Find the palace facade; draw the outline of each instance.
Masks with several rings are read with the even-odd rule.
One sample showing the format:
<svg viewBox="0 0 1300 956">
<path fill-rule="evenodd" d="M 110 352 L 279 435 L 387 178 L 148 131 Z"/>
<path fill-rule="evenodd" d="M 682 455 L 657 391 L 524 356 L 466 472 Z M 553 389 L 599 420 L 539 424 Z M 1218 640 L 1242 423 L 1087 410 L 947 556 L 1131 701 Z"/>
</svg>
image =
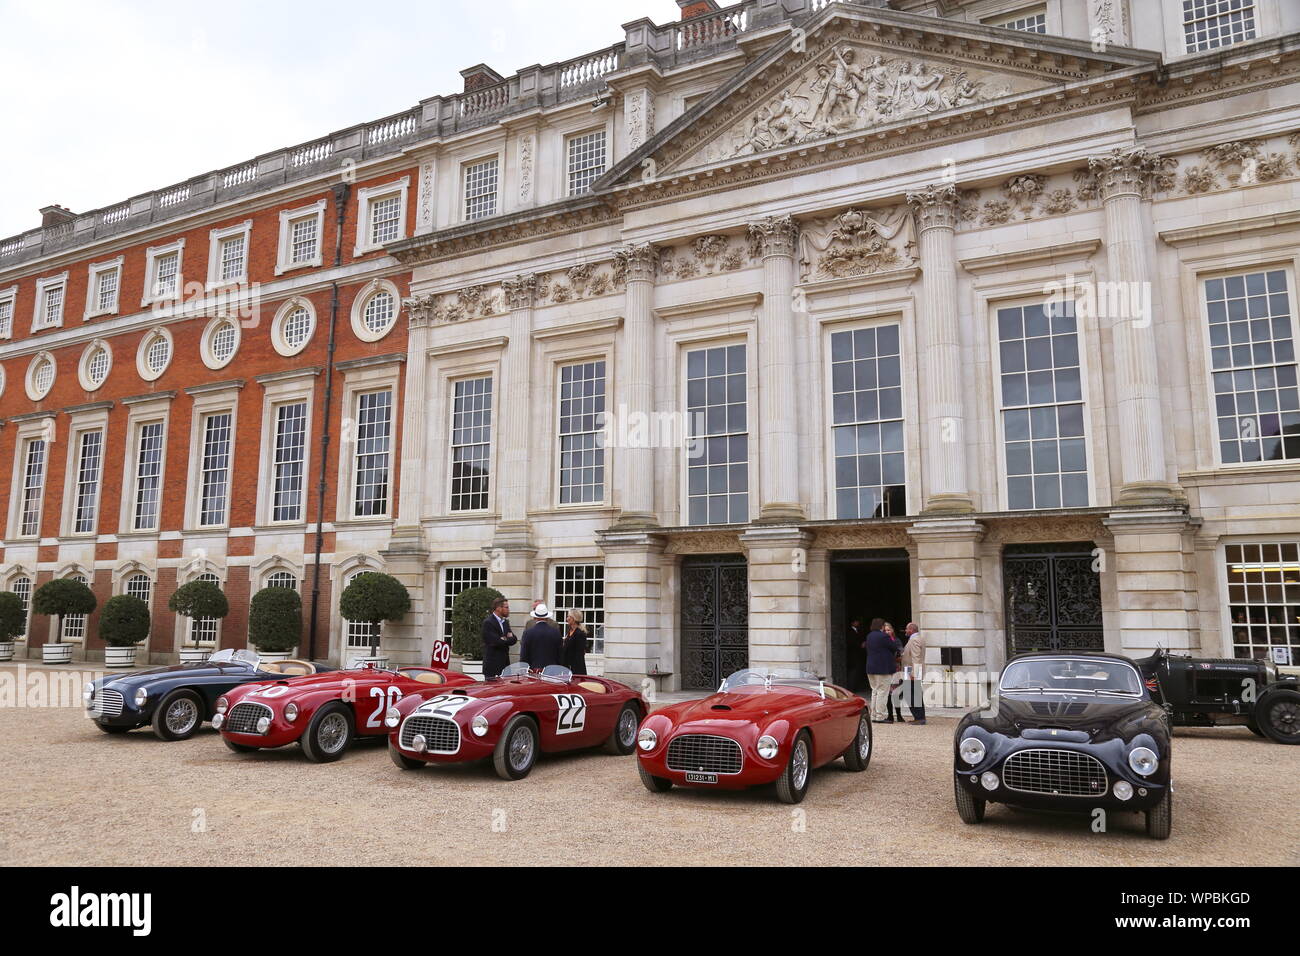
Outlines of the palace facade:
<svg viewBox="0 0 1300 956">
<path fill-rule="evenodd" d="M 503 77 L 484 64 L 464 70 L 465 92 L 428 99 L 407 114 L 326 138 L 332 148 L 296 180 L 291 151 L 246 199 L 199 192 L 171 214 L 154 193 L 129 246 L 103 213 L 45 227 L 0 247 L 0 300 L 14 286 L 13 340 L 0 343 L 6 381 L 0 459 L 12 472 L 0 582 L 81 573 L 108 594 L 137 573 L 168 587 L 197 571 L 255 590 L 276 561 L 308 580 L 319 517 L 328 582 L 382 567 L 408 584 L 415 610 L 382 634 L 396 659 L 427 662 L 458 590 L 484 582 L 507 594 L 521 618 L 532 598 L 585 613 L 595 630 L 594 662 L 612 677 L 705 689 L 740 665 L 801 666 L 853 684 L 862 660 L 846 629 L 853 617 L 916 621 L 930 637 L 932 663 L 950 673 L 989 671 L 1017 651 L 1056 648 L 1143 654 L 1158 646 L 1213 656 L 1300 656 L 1300 393 L 1297 381 L 1296 262 L 1300 239 L 1300 9 L 1282 0 L 877 0 L 747 0 L 729 7 L 683 0 L 681 22 L 634 21 L 610 49 Z M 265 320 L 238 333 L 237 372 L 213 364 L 212 305 L 71 320 L 104 264 L 122 258 L 123 295 L 141 290 L 159 250 L 186 236 L 209 283 L 221 280 L 225 242 L 248 220 L 263 251 Z M 309 437 L 333 420 L 343 454 L 326 462 L 327 508 L 279 528 L 279 411 L 306 389 Z M 396 326 L 372 342 L 345 301 L 338 322 L 339 355 L 277 349 L 282 299 L 310 298 L 319 326 L 335 281 L 363 300 L 387 281 L 404 301 Z M 298 211 L 323 202 L 321 237 L 329 237 L 343 142 L 360 152 L 345 215 L 343 264 L 272 275 Z M 236 494 L 224 527 L 203 526 L 210 419 L 236 403 L 245 457 L 232 456 Z M 387 389 L 392 407 L 386 511 L 354 514 L 375 434 L 357 400 Z M 148 417 L 166 419 L 165 499 L 158 530 L 131 530 Z M 99 429 L 108 445 L 95 530 L 82 532 L 84 434 Z M 36 533 L 26 521 L 32 443 L 55 428 Z M 398 183 L 403 214 L 392 239 L 358 228 Z M 147 382 L 148 336 L 165 333 L 183 365 Z M 99 390 L 81 375 L 94 340 L 113 344 L 113 371 Z M 155 601 L 154 652 L 166 655 L 185 639 Z M 44 328 L 41 305 L 64 273 L 67 320 Z M 331 656 L 344 653 L 352 630 L 320 601 Z M 337 393 L 325 404 L 322 378 L 333 368 Z"/>
</svg>

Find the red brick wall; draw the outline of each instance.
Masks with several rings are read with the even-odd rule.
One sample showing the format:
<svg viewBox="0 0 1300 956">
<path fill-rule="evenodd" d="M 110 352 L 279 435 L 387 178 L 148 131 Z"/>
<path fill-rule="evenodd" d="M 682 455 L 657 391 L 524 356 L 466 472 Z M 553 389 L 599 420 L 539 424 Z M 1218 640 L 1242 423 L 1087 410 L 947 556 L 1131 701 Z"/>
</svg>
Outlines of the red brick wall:
<svg viewBox="0 0 1300 956">
<path fill-rule="evenodd" d="M 151 629 L 148 645 L 150 653 L 161 654 L 171 654 L 174 650 L 176 615 L 168 609 L 168 601 L 176 589 L 176 570 L 172 568 L 159 568 L 151 597 Z"/>
</svg>

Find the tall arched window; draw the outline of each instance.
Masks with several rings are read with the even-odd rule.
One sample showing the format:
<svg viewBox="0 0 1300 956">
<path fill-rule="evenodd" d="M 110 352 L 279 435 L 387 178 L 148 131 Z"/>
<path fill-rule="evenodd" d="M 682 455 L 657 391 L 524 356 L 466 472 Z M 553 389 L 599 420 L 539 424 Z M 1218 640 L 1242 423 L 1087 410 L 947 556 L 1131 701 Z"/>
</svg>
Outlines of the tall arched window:
<svg viewBox="0 0 1300 956">
<path fill-rule="evenodd" d="M 190 624 L 190 642 L 197 646 L 215 644 L 217 640 L 219 620 L 212 618 L 192 618 Z M 209 571 L 197 576 L 196 580 L 208 582 L 219 586 L 220 582 L 218 577 Z"/>
<path fill-rule="evenodd" d="M 382 625 L 363 622 L 345 621 L 345 640 L 347 649 L 368 649 L 377 641 L 381 633 Z M 374 572 L 365 570 L 361 570 L 349 576 L 346 583 L 350 584 L 363 576 Z"/>
<path fill-rule="evenodd" d="M 85 640 L 87 621 L 87 614 L 68 614 L 63 618 L 62 641 L 66 643 L 79 643 Z M 67 579 L 83 584 L 88 584 L 87 578 L 80 574 L 73 574 Z"/>
<path fill-rule="evenodd" d="M 17 595 L 22 603 L 22 608 L 24 616 L 24 631 L 17 640 L 25 640 L 27 636 L 27 631 L 30 621 L 30 601 L 32 590 L 32 582 L 30 578 L 23 576 L 15 578 L 11 583 L 10 590 Z"/>
<path fill-rule="evenodd" d="M 297 590 L 298 584 L 297 578 L 292 573 L 285 571 L 276 571 L 267 578 L 266 587 L 271 588 L 280 588 Z"/>
</svg>

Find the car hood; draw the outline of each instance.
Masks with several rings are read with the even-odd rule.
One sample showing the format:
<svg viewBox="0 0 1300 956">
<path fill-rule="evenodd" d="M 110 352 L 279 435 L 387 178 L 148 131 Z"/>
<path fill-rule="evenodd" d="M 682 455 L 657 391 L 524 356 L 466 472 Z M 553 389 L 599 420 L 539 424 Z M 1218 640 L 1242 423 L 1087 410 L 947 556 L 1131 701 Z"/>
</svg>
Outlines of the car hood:
<svg viewBox="0 0 1300 956">
<path fill-rule="evenodd" d="M 256 672 L 246 666 L 230 664 L 180 664 L 160 667 L 124 675 L 106 675 L 98 680 L 101 686 L 111 685 L 115 688 L 147 686 L 158 681 L 168 681 L 179 678 L 192 679 L 226 676 L 236 680 L 245 676 L 252 676 Z"/>
<path fill-rule="evenodd" d="M 1012 737 L 1020 737 L 1027 730 L 1052 730 L 1086 733 L 1093 742 L 1115 736 L 1123 736 L 1134 719 L 1149 716 L 1155 707 L 1144 698 L 1095 697 L 1088 694 L 1074 695 L 1052 694 L 1014 694 L 998 696 L 996 713 L 976 712 L 971 715 L 972 722 L 990 731 Z"/>
<path fill-rule="evenodd" d="M 793 693 L 774 691 L 770 692 L 719 693 L 699 700 L 685 702 L 667 710 L 666 714 L 678 723 L 687 723 L 696 721 L 757 723 L 795 707 L 805 706 L 816 702 L 817 698 L 810 694 L 802 692 Z"/>
</svg>

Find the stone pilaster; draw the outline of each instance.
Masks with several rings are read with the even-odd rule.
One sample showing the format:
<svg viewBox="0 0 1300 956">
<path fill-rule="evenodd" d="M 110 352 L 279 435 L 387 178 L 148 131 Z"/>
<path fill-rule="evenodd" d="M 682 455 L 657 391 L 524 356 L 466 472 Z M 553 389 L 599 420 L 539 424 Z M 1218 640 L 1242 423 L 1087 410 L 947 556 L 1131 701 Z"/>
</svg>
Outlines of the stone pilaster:
<svg viewBox="0 0 1300 956">
<path fill-rule="evenodd" d="M 813 536 L 797 527 L 772 526 L 753 529 L 741 535 L 740 540 L 747 557 L 749 581 L 749 660 L 752 667 L 790 668 L 813 671 L 813 654 L 809 616 L 811 609 L 811 584 L 808 566 L 808 549 Z"/>
<path fill-rule="evenodd" d="M 981 542 L 986 528 L 972 519 L 952 517 L 921 520 L 907 528 L 916 548 L 915 566 L 918 577 L 917 605 L 913 611 L 913 619 L 926 635 L 930 651 L 929 662 L 936 671 L 941 648 L 962 648 L 962 664 L 958 671 L 977 672 L 988 670 L 991 665 L 985 616 Z"/>
<path fill-rule="evenodd" d="M 1167 504 L 1180 497 L 1168 480 L 1159 384 L 1157 344 L 1152 316 L 1100 315 L 1098 320 L 1110 333 L 1115 400 L 1120 443 L 1124 451 L 1120 458 L 1122 479 L 1116 502 L 1123 504 Z M 1120 291 L 1119 302 L 1150 301 L 1152 285 L 1144 223 L 1147 217 L 1142 201 L 1167 161 L 1140 148 L 1120 150 L 1089 160 L 1090 170 L 1096 175 L 1106 217 L 1106 239 L 1109 279 Z"/>
<path fill-rule="evenodd" d="M 618 375 L 615 385 L 617 400 L 616 415 L 622 427 L 617 432 L 622 435 L 642 435 L 647 440 L 635 447 L 621 447 L 616 450 L 620 515 L 616 525 L 621 528 L 651 527 L 658 524 L 655 496 L 652 428 L 635 426 L 651 421 L 654 408 L 655 342 L 653 304 L 656 250 L 649 244 L 624 247 L 616 251 L 616 266 L 625 276 L 625 322 L 622 346 L 618 355 Z"/>
<path fill-rule="evenodd" d="M 1088 0 L 1089 26 L 1091 40 L 1095 48 L 1103 51 L 1107 45 L 1128 45 L 1128 24 L 1125 9 L 1126 0 Z"/>
<path fill-rule="evenodd" d="M 1147 656 L 1159 646 L 1177 654 L 1198 650 L 1196 550 L 1195 538 L 1200 522 L 1177 509 L 1112 513 L 1104 522 L 1113 535 L 1113 570 L 1117 595 L 1116 613 L 1122 653 L 1132 657 Z"/>
<path fill-rule="evenodd" d="M 531 376 L 533 311 L 538 279 L 535 274 L 524 274 L 504 280 L 503 290 L 509 311 L 509 342 L 507 347 L 499 396 L 494 409 L 500 436 L 497 488 L 500 520 L 497 530 L 497 542 L 500 547 L 529 542 L 527 517 L 527 487 L 529 464 L 530 417 L 526 412 L 531 406 Z"/>
<path fill-rule="evenodd" d="M 426 571 L 428 552 L 412 544 L 419 539 L 393 542 L 389 549 L 381 552 L 384 563 L 384 572 L 398 579 L 407 589 L 411 599 L 411 608 L 402 620 L 384 623 L 382 630 L 382 650 L 390 656 L 394 663 L 412 665 L 430 665 L 433 639 L 439 617 L 436 597 L 427 586 L 429 576 Z"/>
<path fill-rule="evenodd" d="M 536 550 L 526 539 L 505 540 L 483 550 L 484 558 L 489 570 L 487 585 L 497 590 L 511 603 L 510 621 L 516 635 L 521 637 L 530 612 L 532 599 L 543 599 L 544 595 L 535 592 L 534 569 Z M 511 652 L 517 657 L 518 645 Z M 502 535 L 498 528 L 498 539 Z"/>
<path fill-rule="evenodd" d="M 920 258 L 922 270 L 922 299 L 919 323 L 924 332 L 928 367 L 922 381 L 923 455 L 926 513 L 969 513 L 974 510 L 969 485 L 966 457 L 967 434 L 963 382 L 964 377 L 957 293 L 955 231 L 957 216 L 957 188 L 943 183 L 906 196 L 915 213 L 920 240 Z"/>
<path fill-rule="evenodd" d="M 623 98 L 625 127 L 629 153 L 634 152 L 655 135 L 655 99 L 653 90 L 647 86 L 643 86 L 626 93 Z"/>
<path fill-rule="evenodd" d="M 794 254 L 798 236 L 798 226 L 790 216 L 768 217 L 749 226 L 750 240 L 760 249 L 763 265 L 764 298 L 758 325 L 758 357 L 760 469 L 760 521 L 800 520 L 806 516 L 798 492 L 798 414 L 799 400 L 796 394 L 796 343 L 793 295 L 795 280 Z"/>
<path fill-rule="evenodd" d="M 648 672 L 659 664 L 663 655 L 661 628 L 662 561 L 664 542 L 660 536 L 639 531 L 606 531 L 599 536 L 599 544 L 605 556 L 605 675 L 638 688 Z"/>
<path fill-rule="evenodd" d="M 399 492 L 394 538 L 419 537 L 423 507 L 426 466 L 424 441 L 428 400 L 427 354 L 431 343 L 435 297 L 430 295 L 407 298 L 403 303 L 408 313 L 407 371 L 403 407 Z"/>
</svg>

